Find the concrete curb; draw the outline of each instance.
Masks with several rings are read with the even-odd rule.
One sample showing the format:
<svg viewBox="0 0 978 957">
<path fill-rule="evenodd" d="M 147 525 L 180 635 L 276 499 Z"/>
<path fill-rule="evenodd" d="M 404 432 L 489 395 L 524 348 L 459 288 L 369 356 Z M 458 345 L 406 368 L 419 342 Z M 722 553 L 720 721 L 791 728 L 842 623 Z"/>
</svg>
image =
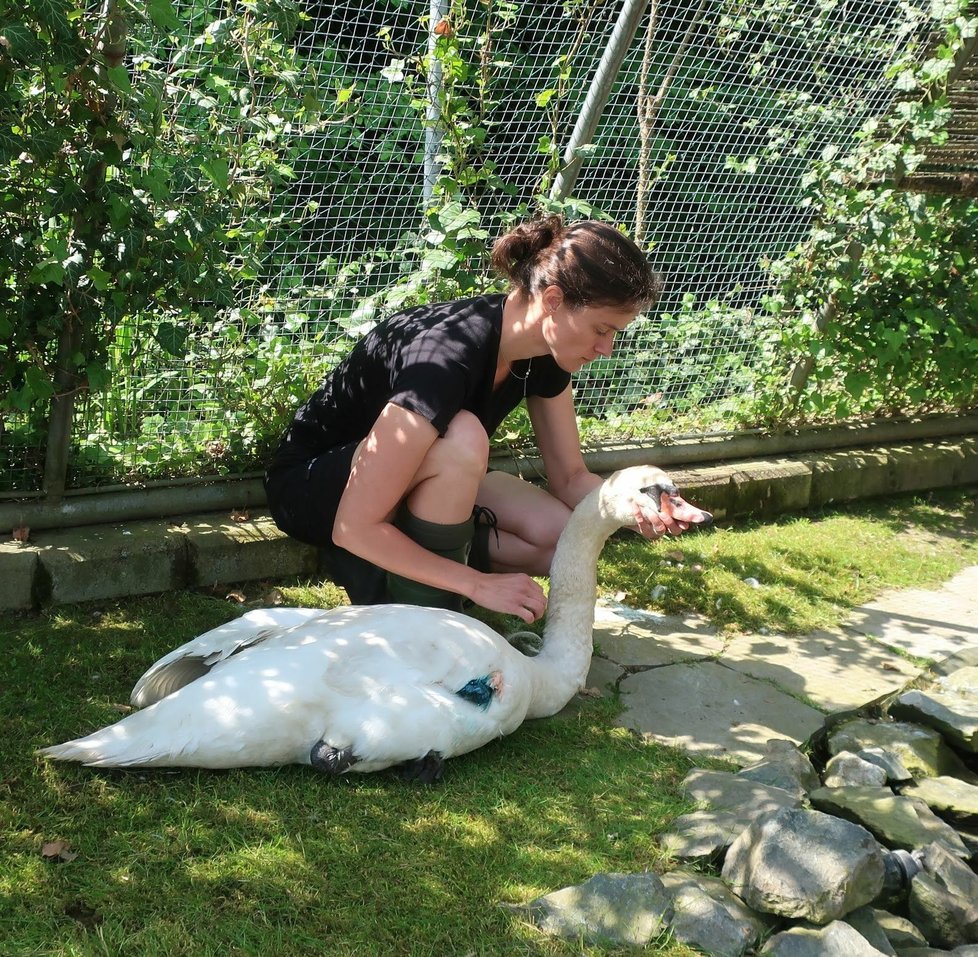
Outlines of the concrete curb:
<svg viewBox="0 0 978 957">
<path fill-rule="evenodd" d="M 283 536 L 265 512 L 253 511 L 245 521 L 235 521 L 225 513 L 37 532 L 30 543 L 0 543 L 0 611 L 24 611 L 62 604 L 100 600 L 250 580 L 314 577 L 317 569 L 316 549 Z M 670 471 L 688 499 L 714 512 L 718 519 L 760 513 L 793 511 L 876 496 L 978 483 L 978 436 L 959 439 L 758 459 Z"/>
</svg>

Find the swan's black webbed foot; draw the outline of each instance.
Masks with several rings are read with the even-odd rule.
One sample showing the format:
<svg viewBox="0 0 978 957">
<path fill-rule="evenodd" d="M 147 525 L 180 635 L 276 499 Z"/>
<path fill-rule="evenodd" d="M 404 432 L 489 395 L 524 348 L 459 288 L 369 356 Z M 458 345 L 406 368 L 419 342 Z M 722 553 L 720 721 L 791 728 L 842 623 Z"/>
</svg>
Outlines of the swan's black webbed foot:
<svg viewBox="0 0 978 957">
<path fill-rule="evenodd" d="M 317 770 L 332 776 L 341 774 L 359 761 L 358 757 L 354 754 L 352 746 L 341 749 L 335 748 L 327 744 L 324 740 L 320 739 L 312 748 L 310 752 L 310 764 Z"/>
<path fill-rule="evenodd" d="M 429 751 L 424 757 L 401 763 L 398 767 L 401 778 L 406 781 L 412 781 L 424 784 L 434 784 L 442 778 L 446 761 L 439 751 Z"/>
</svg>

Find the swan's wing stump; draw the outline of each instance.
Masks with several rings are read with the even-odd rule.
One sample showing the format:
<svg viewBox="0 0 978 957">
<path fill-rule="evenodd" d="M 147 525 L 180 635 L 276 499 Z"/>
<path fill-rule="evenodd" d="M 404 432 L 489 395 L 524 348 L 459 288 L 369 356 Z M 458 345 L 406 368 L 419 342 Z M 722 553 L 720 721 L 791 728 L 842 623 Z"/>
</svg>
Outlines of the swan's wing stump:
<svg viewBox="0 0 978 957">
<path fill-rule="evenodd" d="M 137 681 L 129 698 L 134 707 L 145 708 L 209 673 L 214 666 L 248 648 L 252 647 L 323 615 L 323 609 L 289 608 L 256 609 L 200 635 L 159 659 Z"/>
</svg>

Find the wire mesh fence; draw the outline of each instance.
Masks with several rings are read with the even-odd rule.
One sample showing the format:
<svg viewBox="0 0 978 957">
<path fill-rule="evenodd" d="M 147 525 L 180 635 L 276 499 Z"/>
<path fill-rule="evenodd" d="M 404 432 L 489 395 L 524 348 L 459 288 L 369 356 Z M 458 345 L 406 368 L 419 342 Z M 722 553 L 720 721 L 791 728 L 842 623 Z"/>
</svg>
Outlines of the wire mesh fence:
<svg viewBox="0 0 978 957">
<path fill-rule="evenodd" d="M 809 230 L 813 211 L 802 204 L 804 176 L 814 159 L 849 148 L 861 123 L 888 110 L 893 90 L 887 67 L 923 45 L 938 21 L 928 0 L 655 0 L 645 4 L 593 136 L 575 150 L 581 166 L 567 196 L 555 196 L 555 181 L 594 74 L 630 1 L 345 0 L 306 4 L 292 38 L 298 71 L 292 104 L 274 135 L 291 174 L 268 200 L 270 228 L 258 270 L 216 322 L 191 324 L 178 349 L 163 336 L 139 339 L 124 322 L 117 328 L 111 354 L 111 386 L 86 397 L 76 414 L 69 482 L 78 487 L 129 478 L 248 470 L 257 467 L 296 403 L 370 324 L 406 301 L 449 294 L 454 287 L 435 278 L 439 263 L 488 287 L 494 282 L 478 252 L 512 223 L 548 201 L 569 215 L 603 215 L 634 232 L 666 279 L 665 295 L 655 312 L 632 325 L 612 358 L 596 360 L 576 377 L 575 390 L 582 415 L 618 414 L 644 405 L 683 411 L 744 393 L 769 324 L 762 307 L 769 280 L 765 264 L 786 254 Z M 212 40 L 231 17 L 224 5 L 192 0 L 176 8 L 182 24 L 169 39 L 147 30 L 132 40 L 132 57 L 166 57 Z M 39 489 L 44 436 L 28 436 L 12 415 L 0 437 L 0 468 L 7 493 Z M 202 69 L 198 87 L 174 84 L 163 100 L 175 115 L 203 102 L 210 80 Z M 201 111 L 202 137 L 214 109 Z"/>
</svg>

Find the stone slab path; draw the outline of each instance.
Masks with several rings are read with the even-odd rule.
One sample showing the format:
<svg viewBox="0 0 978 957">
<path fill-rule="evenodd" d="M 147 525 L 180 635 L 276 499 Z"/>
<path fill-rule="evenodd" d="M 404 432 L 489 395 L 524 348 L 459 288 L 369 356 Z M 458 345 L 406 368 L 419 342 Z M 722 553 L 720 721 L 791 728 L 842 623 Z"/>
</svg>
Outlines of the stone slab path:
<svg viewBox="0 0 978 957">
<path fill-rule="evenodd" d="M 957 653 L 978 647 L 978 565 L 965 569 L 940 588 L 897 590 L 855 610 L 840 630 L 800 636 L 747 634 L 724 641 L 704 620 L 674 618 L 605 601 L 598 602 L 595 623 L 595 653 L 587 685 L 605 692 L 617 685 L 625 704 L 618 723 L 662 743 L 679 746 L 695 754 L 726 758 L 741 766 L 761 759 L 767 739 L 785 738 L 799 744 L 820 727 L 826 714 L 858 707 L 899 689 L 927 667 Z"/>
</svg>

